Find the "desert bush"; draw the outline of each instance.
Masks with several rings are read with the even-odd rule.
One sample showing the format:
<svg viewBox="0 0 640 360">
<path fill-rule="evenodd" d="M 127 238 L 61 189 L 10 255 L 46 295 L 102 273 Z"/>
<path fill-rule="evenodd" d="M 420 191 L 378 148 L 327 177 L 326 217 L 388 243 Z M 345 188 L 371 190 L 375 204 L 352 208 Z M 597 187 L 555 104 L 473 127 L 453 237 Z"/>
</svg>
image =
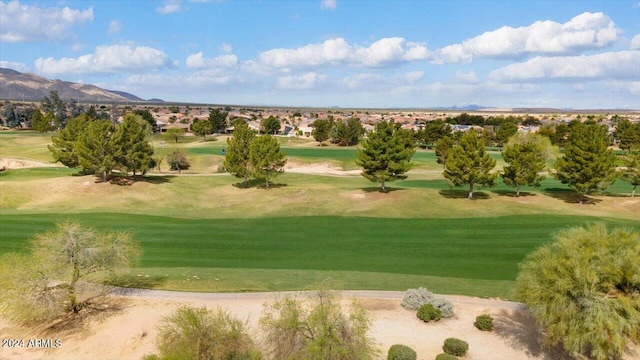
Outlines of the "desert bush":
<svg viewBox="0 0 640 360">
<path fill-rule="evenodd" d="M 416 352 L 411 348 L 407 346 L 399 344 L 395 344 L 390 347 L 388 353 L 387 360 L 416 360 L 417 356 Z"/>
<path fill-rule="evenodd" d="M 426 288 L 421 287 L 416 289 L 408 289 L 405 293 L 401 304 L 405 309 L 412 310 L 417 310 L 423 305 L 430 302 L 434 298 L 434 294 L 427 290 Z"/>
<path fill-rule="evenodd" d="M 455 338 L 447 338 L 444 343 L 443 349 L 447 354 L 457 356 L 463 356 L 467 353 L 468 349 L 468 343 L 462 340 Z"/>
<path fill-rule="evenodd" d="M 449 354 L 443 353 L 436 356 L 435 360 L 458 360 L 458 357 Z"/>
<path fill-rule="evenodd" d="M 476 321 L 474 322 L 474 326 L 480 330 L 485 331 L 492 331 L 493 329 L 493 319 L 490 315 L 486 314 L 483 314 L 476 317 Z"/>
<path fill-rule="evenodd" d="M 245 324 L 220 308 L 215 312 L 211 312 L 205 308 L 181 307 L 170 316 L 165 318 L 160 325 L 157 341 L 160 354 L 159 359 L 206 359 L 217 360 L 240 359 L 259 359 L 261 356 L 245 329 Z"/>
<path fill-rule="evenodd" d="M 442 312 L 438 309 L 436 309 L 433 305 L 429 304 L 424 304 L 418 309 L 417 313 L 417 317 L 425 322 L 436 321 L 440 320 L 442 317 Z"/>
<path fill-rule="evenodd" d="M 359 359 L 364 360 L 377 358 L 379 352 L 375 347 L 373 340 L 367 334 L 370 324 L 370 320 L 364 308 L 354 300 L 348 313 L 344 313 L 341 308 L 339 298 L 335 293 L 327 290 L 317 291 L 314 298 L 307 301 L 302 301 L 295 298 L 287 297 L 265 305 L 264 314 L 260 321 L 269 355 L 274 359 L 336 360 L 347 359 Z"/>
<path fill-rule="evenodd" d="M 442 315 L 442 317 L 446 318 L 450 318 L 454 315 L 453 304 L 448 300 L 444 298 L 439 297 L 435 297 L 428 302 L 435 308 L 441 311 Z"/>
</svg>

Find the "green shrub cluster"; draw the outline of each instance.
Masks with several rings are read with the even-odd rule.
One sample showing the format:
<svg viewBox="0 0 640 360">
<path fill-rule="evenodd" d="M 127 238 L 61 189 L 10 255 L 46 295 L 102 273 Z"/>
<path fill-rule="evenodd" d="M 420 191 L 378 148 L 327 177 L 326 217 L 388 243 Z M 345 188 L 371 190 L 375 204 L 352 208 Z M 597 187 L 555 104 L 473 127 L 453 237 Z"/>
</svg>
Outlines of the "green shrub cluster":
<svg viewBox="0 0 640 360">
<path fill-rule="evenodd" d="M 455 338 L 447 338 L 444 343 L 443 350 L 448 354 L 456 356 L 463 356 L 467 353 L 468 349 L 468 343 L 462 340 Z"/>
<path fill-rule="evenodd" d="M 474 322 L 474 326 L 480 330 L 485 331 L 492 331 L 494 326 L 493 322 L 493 318 L 489 315 L 487 314 L 483 314 L 476 317 L 476 321 Z"/>
<path fill-rule="evenodd" d="M 418 354 L 411 348 L 405 345 L 395 344 L 390 347 L 387 356 L 387 360 L 415 360 L 418 358 Z"/>
<path fill-rule="evenodd" d="M 421 287 L 416 289 L 415 288 L 409 289 L 405 292 L 401 305 L 406 309 L 411 310 L 417 310 L 423 305 L 430 302 L 434 298 L 434 294 L 427 290 L 426 288 Z"/>
<path fill-rule="evenodd" d="M 436 321 L 440 320 L 442 317 L 442 312 L 438 309 L 436 309 L 433 305 L 429 304 L 424 304 L 418 309 L 417 313 L 417 317 L 425 322 Z"/>
<path fill-rule="evenodd" d="M 443 353 L 436 356 L 435 360 L 458 360 L 458 357 L 449 354 Z"/>
<path fill-rule="evenodd" d="M 416 360 L 417 356 L 416 352 L 411 348 L 407 346 L 399 344 L 395 344 L 390 347 L 388 353 L 387 360 Z"/>
<path fill-rule="evenodd" d="M 409 289 L 405 293 L 401 305 L 408 310 L 416 310 L 425 304 L 430 304 L 441 311 L 442 317 L 449 318 L 454 315 L 453 304 L 448 300 L 444 298 L 435 296 L 432 292 L 429 291 L 425 288 L 422 287 Z"/>
</svg>

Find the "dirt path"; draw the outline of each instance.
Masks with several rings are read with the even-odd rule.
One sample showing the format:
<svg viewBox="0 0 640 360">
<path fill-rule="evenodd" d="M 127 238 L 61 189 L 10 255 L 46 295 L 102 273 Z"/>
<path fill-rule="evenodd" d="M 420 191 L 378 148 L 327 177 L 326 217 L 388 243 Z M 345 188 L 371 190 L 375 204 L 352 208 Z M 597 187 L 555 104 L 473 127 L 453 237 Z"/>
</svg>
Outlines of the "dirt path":
<svg viewBox="0 0 640 360">
<path fill-rule="evenodd" d="M 522 304 L 497 300 L 473 298 L 461 296 L 446 296 L 454 305 L 455 314 L 453 318 L 427 324 L 416 318 L 415 313 L 401 307 L 402 292 L 378 291 L 342 291 L 343 305 L 347 306 L 350 298 L 355 297 L 368 311 L 371 317 L 370 336 L 374 338 L 381 352 L 380 359 L 385 359 L 389 347 L 394 344 L 404 344 L 412 347 L 418 354 L 418 359 L 431 360 L 441 352 L 444 340 L 449 337 L 456 337 L 469 342 L 469 351 L 464 360 L 519 360 L 560 360 L 566 358 L 561 352 L 545 349 L 540 345 L 540 338 L 533 321 L 526 313 Z M 0 318 L 0 337 L 4 339 L 53 339 L 62 341 L 59 348 L 30 348 L 24 347 L 0 348 L 0 359 L 119 359 L 141 359 L 144 355 L 155 352 L 154 340 L 157 334 L 157 327 L 163 318 L 181 306 L 205 306 L 210 309 L 223 308 L 241 319 L 246 320 L 254 337 L 260 340 L 260 329 L 258 324 L 264 304 L 284 295 L 297 295 L 303 297 L 309 293 L 290 292 L 278 293 L 199 293 L 121 289 L 116 297 L 124 304 L 124 308 L 99 320 L 95 320 L 66 332 L 42 335 L 23 328 L 12 326 Z M 495 331 L 482 333 L 473 326 L 475 317 L 484 313 L 488 313 L 495 317 Z"/>
</svg>

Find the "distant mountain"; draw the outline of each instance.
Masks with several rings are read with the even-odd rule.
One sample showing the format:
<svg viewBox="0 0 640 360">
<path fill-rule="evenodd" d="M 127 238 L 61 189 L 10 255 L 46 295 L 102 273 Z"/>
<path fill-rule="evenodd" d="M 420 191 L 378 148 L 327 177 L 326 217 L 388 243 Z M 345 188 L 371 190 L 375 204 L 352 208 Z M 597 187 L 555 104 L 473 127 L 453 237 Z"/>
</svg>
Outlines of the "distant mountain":
<svg viewBox="0 0 640 360">
<path fill-rule="evenodd" d="M 53 80 L 38 76 L 33 74 L 23 73 L 10 69 L 0 68 L 0 99 L 5 100 L 41 101 L 46 96 L 53 90 L 58 91 L 60 98 L 64 100 L 75 99 L 81 102 L 117 102 L 146 101 L 136 96 L 125 92 L 102 89 L 96 86 L 59 80 Z"/>
</svg>

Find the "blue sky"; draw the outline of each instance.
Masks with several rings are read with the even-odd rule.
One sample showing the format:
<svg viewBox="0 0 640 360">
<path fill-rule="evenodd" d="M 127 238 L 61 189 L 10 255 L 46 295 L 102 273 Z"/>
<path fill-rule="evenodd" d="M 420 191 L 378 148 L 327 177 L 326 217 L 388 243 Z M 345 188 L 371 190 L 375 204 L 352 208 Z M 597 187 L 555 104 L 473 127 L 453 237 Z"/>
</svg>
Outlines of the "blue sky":
<svg viewBox="0 0 640 360">
<path fill-rule="evenodd" d="M 94 84 L 109 89 L 126 91 L 144 98 L 160 98 L 173 101 L 253 105 L 369 107 L 423 107 L 481 105 L 496 107 L 612 108 L 640 108 L 640 0 L 576 1 L 359 1 L 335 0 L 262 1 L 236 0 L 28 1 L 0 1 L 0 66 L 62 80 Z"/>
</svg>

